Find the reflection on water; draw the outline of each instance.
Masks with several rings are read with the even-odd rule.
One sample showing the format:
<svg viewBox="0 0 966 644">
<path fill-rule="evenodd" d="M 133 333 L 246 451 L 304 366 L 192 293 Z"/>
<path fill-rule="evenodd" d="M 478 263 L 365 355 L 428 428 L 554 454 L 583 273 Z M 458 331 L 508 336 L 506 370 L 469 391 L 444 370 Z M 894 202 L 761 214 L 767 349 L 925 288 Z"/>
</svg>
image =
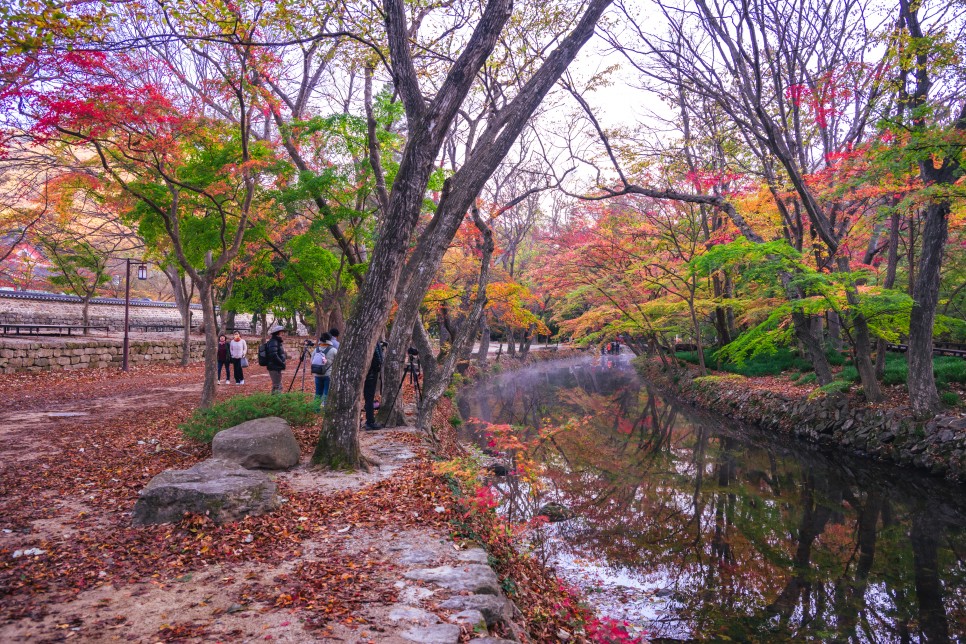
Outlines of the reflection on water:
<svg viewBox="0 0 966 644">
<path fill-rule="evenodd" d="M 563 576 L 581 587 L 603 612 L 644 626 L 653 637 L 754 641 L 947 642 L 966 637 L 966 500 L 963 488 L 863 460 L 822 452 L 805 443 L 771 436 L 665 400 L 643 383 L 625 362 L 598 365 L 588 359 L 550 363 L 503 375 L 464 393 L 459 402 L 462 416 L 529 428 L 566 427 L 544 443 L 539 454 L 551 494 L 573 507 L 580 519 L 548 527 L 553 561 Z"/>
</svg>

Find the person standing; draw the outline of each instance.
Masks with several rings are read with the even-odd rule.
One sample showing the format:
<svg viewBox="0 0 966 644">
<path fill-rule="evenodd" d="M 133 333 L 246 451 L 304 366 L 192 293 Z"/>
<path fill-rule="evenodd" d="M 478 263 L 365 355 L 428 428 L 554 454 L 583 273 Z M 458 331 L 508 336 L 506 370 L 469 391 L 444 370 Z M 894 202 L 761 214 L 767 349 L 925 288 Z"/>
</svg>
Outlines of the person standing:
<svg viewBox="0 0 966 644">
<path fill-rule="evenodd" d="M 321 406 L 325 405 L 330 387 L 331 368 L 338 351 L 331 343 L 332 339 L 329 333 L 322 333 L 319 339 L 319 343 L 314 352 L 311 363 L 311 370 L 315 377 L 315 391 L 316 399 L 321 401 Z"/>
<path fill-rule="evenodd" d="M 221 379 L 222 368 L 224 368 L 225 378 L 225 384 L 230 383 L 230 366 L 229 343 L 226 335 L 223 334 L 219 336 L 218 343 L 217 357 L 218 363 L 217 382 L 220 383 Z"/>
<path fill-rule="evenodd" d="M 245 385 L 243 367 L 248 365 L 243 365 L 243 361 L 247 362 L 247 358 L 248 346 L 246 341 L 241 337 L 240 333 L 236 331 L 229 346 L 230 355 L 234 373 L 234 380 L 237 385 Z"/>
<path fill-rule="evenodd" d="M 272 394 L 277 394 L 282 392 L 282 371 L 285 371 L 287 357 L 284 351 L 283 342 L 281 335 L 284 330 L 283 326 L 276 324 L 268 330 L 271 336 L 266 345 L 266 356 L 267 360 L 266 365 L 271 381 L 272 386 L 271 390 Z"/>
<path fill-rule="evenodd" d="M 363 391 L 365 415 L 366 419 L 365 426 L 365 430 L 376 430 L 381 429 L 385 426 L 376 422 L 374 415 L 374 398 L 383 362 L 383 351 L 385 343 L 381 341 L 376 345 L 371 363 L 364 382 L 364 387 Z"/>
<path fill-rule="evenodd" d="M 339 330 L 336 328 L 332 328 L 329 332 L 331 346 L 338 351 L 340 344 L 338 338 L 340 334 Z"/>
</svg>

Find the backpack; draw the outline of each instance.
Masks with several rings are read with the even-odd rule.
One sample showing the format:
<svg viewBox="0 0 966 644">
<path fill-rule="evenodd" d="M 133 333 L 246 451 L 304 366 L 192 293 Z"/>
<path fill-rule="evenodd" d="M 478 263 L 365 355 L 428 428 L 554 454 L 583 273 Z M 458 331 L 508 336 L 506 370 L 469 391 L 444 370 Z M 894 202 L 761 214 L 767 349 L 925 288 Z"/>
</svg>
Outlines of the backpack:
<svg viewBox="0 0 966 644">
<path fill-rule="evenodd" d="M 259 346 L 257 354 L 259 366 L 268 366 L 268 351 L 267 347 L 268 343 L 267 341 Z"/>
<path fill-rule="evenodd" d="M 331 362 L 327 356 L 329 350 L 327 349 L 323 350 L 321 347 L 317 347 L 312 357 L 311 364 L 311 371 L 313 374 L 323 376 L 328 374 L 331 369 Z"/>
</svg>

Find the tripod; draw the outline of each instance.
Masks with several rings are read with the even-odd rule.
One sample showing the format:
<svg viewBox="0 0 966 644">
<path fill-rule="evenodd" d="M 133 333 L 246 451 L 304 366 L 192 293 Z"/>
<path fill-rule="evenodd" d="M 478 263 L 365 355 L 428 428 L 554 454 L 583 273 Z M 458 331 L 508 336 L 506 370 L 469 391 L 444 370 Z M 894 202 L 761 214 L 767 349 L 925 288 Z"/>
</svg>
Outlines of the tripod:
<svg viewBox="0 0 966 644">
<path fill-rule="evenodd" d="M 306 370 L 302 368 L 304 364 L 306 356 L 309 354 L 313 345 L 307 341 L 302 347 L 298 364 L 293 374 L 293 377 L 287 390 L 287 392 L 291 392 L 292 388 L 300 370 L 302 371 L 301 391 L 304 393 L 305 384 Z"/>
<path fill-rule="evenodd" d="M 403 385 L 407 379 L 407 375 L 417 394 L 417 403 L 421 402 L 422 395 L 420 381 L 421 367 L 418 356 L 410 353 L 403 374 L 402 378 L 392 401 L 392 405 L 389 406 L 389 413 L 391 413 L 399 397 Z"/>
</svg>

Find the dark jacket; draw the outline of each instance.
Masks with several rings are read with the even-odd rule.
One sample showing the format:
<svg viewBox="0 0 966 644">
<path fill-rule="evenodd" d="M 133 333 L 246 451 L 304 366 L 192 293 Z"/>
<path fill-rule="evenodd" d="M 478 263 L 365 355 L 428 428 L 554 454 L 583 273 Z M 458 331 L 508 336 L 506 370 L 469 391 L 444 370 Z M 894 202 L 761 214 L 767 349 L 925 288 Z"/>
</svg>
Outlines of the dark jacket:
<svg viewBox="0 0 966 644">
<path fill-rule="evenodd" d="M 367 375 L 367 379 L 377 379 L 380 373 L 384 358 L 383 357 L 383 348 L 381 343 L 377 343 Z"/>
<path fill-rule="evenodd" d="M 218 362 L 223 363 L 229 362 L 228 352 L 229 348 L 229 344 L 227 342 L 223 344 L 219 343 L 217 353 L 217 358 Z"/>
<path fill-rule="evenodd" d="M 285 353 L 281 339 L 274 335 L 267 341 L 267 351 L 268 363 L 265 367 L 271 371 L 283 371 L 286 367 L 286 361 L 287 357 Z"/>
</svg>

